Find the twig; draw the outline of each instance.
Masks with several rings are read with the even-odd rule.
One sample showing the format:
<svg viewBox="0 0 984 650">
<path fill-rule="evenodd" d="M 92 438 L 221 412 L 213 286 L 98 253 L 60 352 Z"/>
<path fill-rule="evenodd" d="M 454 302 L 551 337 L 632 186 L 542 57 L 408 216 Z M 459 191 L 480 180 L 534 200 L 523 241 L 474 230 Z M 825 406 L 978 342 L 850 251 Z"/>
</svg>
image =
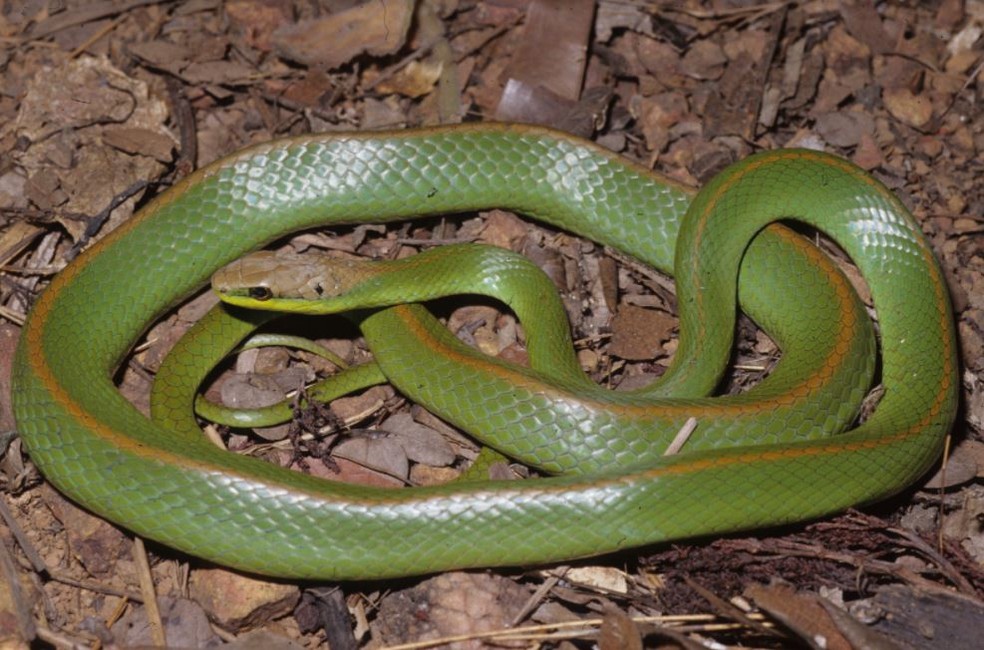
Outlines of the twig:
<svg viewBox="0 0 984 650">
<path fill-rule="evenodd" d="M 562 638 L 573 638 L 596 633 L 597 628 L 603 624 L 603 618 L 588 618 L 583 620 L 525 626 L 523 627 L 450 636 L 436 639 L 386 646 L 379 650 L 418 650 L 446 645 L 457 642 L 482 639 L 503 640 L 557 639 L 556 633 L 567 631 Z M 742 629 L 741 625 L 714 623 L 717 617 L 709 614 L 695 615 L 647 616 L 630 617 L 634 623 L 665 625 L 677 623 L 699 623 L 707 621 L 704 625 L 687 625 L 687 631 L 700 631 L 711 628 L 716 630 L 727 629 Z M 668 629 L 681 630 L 680 626 Z"/>
<path fill-rule="evenodd" d="M 112 31 L 122 23 L 125 18 L 124 14 L 120 16 L 102 28 L 98 30 L 70 53 L 68 58 L 73 59 L 77 57 L 93 44 Z"/>
<path fill-rule="evenodd" d="M 696 417 L 690 417 L 679 430 L 664 453 L 663 456 L 669 456 L 677 454 L 684 445 L 689 439 L 698 424 Z"/>
<path fill-rule="evenodd" d="M 5 500 L 0 499 L 0 514 L 27 558 L 36 572 L 45 575 L 48 573 L 47 565 L 36 549 L 17 522 L 9 508 Z"/>
<path fill-rule="evenodd" d="M 167 647 L 166 637 L 159 609 L 147 554 L 142 538 L 135 536 L 133 548 L 141 591 L 143 595 L 145 610 L 149 625 L 152 639 L 155 645 L 161 647 Z"/>
<path fill-rule="evenodd" d="M 80 580 L 61 574 L 63 573 L 50 571 L 46 574 L 53 581 L 82 589 L 96 593 L 118 597 L 126 601 L 131 601 L 142 603 L 144 600 L 142 595 L 138 593 L 112 587 L 89 581 Z"/>
<path fill-rule="evenodd" d="M 540 585 L 510 622 L 509 627 L 512 628 L 516 626 L 530 614 L 534 608 L 538 606 L 546 595 L 566 574 L 570 567 L 569 565 L 563 565 L 555 568 L 551 571 L 551 575 Z"/>
<path fill-rule="evenodd" d="M 0 572 L 6 585 L 7 596 L 12 602 L 5 606 L 5 615 L 9 616 L 11 608 L 15 619 L 13 627 L 9 621 L 5 621 L 5 637 L 9 644 L 11 640 L 9 635 L 14 634 L 22 641 L 30 643 L 36 636 L 36 630 L 31 613 L 31 608 L 25 599 L 17 569 L 9 550 L 5 544 L 0 544 Z M 6 503 L 0 500 L 0 504 L 6 508 Z"/>
<path fill-rule="evenodd" d="M 138 7 L 153 4 L 162 4 L 161 0 L 129 0 L 122 2 L 115 0 L 103 0 L 65 11 L 36 25 L 28 36 L 28 40 L 40 39 L 62 30 L 87 23 L 102 18 L 123 13 Z"/>
</svg>

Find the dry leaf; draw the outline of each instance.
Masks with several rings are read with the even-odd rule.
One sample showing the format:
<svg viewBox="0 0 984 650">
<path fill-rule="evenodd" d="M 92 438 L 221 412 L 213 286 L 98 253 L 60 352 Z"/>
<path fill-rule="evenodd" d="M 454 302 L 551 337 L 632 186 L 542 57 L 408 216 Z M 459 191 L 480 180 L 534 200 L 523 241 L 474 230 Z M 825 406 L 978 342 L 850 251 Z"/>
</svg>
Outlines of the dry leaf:
<svg viewBox="0 0 984 650">
<path fill-rule="evenodd" d="M 485 631 L 506 629 L 529 598 L 529 591 L 515 582 L 492 573 L 472 573 L 450 572 L 424 581 L 415 587 L 390 593 L 380 602 L 377 624 L 383 641 L 392 644 L 410 641 L 419 642 L 451 636 L 466 635 Z M 443 646 L 457 650 L 471 649 L 477 646 L 466 641 Z M 527 647 L 521 642 L 518 647 Z"/>
<path fill-rule="evenodd" d="M 387 475 L 406 480 L 409 475 L 409 460 L 402 444 L 396 437 L 383 433 L 372 431 L 362 435 L 357 435 L 347 438 L 336 446 L 333 451 L 333 456 L 346 459 L 370 469 L 377 470 Z"/>
<path fill-rule="evenodd" d="M 639 629 L 627 614 L 613 605 L 608 605 L 605 609 L 599 634 L 598 641 L 599 650 L 642 650 L 643 646 L 642 637 Z"/>
<path fill-rule="evenodd" d="M 928 125 L 933 115 L 932 104 L 928 97 L 921 95 L 916 95 L 907 88 L 885 88 L 882 95 L 886 109 L 897 119 L 907 125 L 920 129 Z"/>
<path fill-rule="evenodd" d="M 198 569 L 191 574 L 189 582 L 189 593 L 194 600 L 205 608 L 210 618 L 227 630 L 234 631 L 252 628 L 289 613 L 301 597 L 297 586 L 280 582 L 270 582 L 221 569 Z"/>
<path fill-rule="evenodd" d="M 223 643 L 212 629 L 204 609 L 192 600 L 159 595 L 158 601 L 164 632 L 170 647 L 200 648 L 217 646 Z M 123 616 L 113 624 L 111 629 L 116 647 L 152 647 L 154 644 L 148 619 L 148 614 L 143 605 L 137 605 L 127 609 Z"/>
<path fill-rule="evenodd" d="M 612 325 L 612 341 L 609 350 L 610 354 L 626 360 L 651 360 L 660 354 L 664 342 L 669 339 L 671 333 L 676 325 L 676 321 L 671 316 L 659 311 L 637 307 L 633 305 L 624 304 L 619 307 Z"/>
<path fill-rule="evenodd" d="M 333 69 L 338 68 L 364 52 L 378 56 L 392 54 L 402 47 L 412 18 L 414 3 L 410 0 L 380 0 L 361 4 L 344 11 L 321 18 L 303 21 L 277 29 L 273 34 L 273 45 L 281 55 L 303 64 Z"/>
</svg>

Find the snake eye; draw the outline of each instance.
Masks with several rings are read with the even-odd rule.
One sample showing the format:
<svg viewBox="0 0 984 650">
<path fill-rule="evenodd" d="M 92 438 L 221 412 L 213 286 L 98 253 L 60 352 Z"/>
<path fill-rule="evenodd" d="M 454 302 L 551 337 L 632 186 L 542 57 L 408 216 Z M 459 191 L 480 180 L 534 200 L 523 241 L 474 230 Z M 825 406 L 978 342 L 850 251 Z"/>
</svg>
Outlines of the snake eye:
<svg viewBox="0 0 984 650">
<path fill-rule="evenodd" d="M 265 301 L 272 298 L 272 292 L 269 287 L 261 286 L 254 286 L 249 288 L 248 293 L 250 298 L 259 301 Z"/>
</svg>

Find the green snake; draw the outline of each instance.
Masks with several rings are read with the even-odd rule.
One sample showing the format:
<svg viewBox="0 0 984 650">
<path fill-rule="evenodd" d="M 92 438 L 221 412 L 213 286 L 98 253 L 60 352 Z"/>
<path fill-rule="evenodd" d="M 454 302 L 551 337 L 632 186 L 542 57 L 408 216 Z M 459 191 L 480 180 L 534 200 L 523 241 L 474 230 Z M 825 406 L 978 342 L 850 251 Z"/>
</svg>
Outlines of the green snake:
<svg viewBox="0 0 984 650">
<path fill-rule="evenodd" d="M 698 194 L 580 139 L 534 127 L 487 124 L 391 133 L 314 135 L 250 147 L 190 175 L 78 258 L 53 280 L 30 313 L 15 359 L 13 399 L 18 427 L 33 461 L 54 485 L 87 508 L 138 533 L 199 557 L 257 573 L 306 578 L 357 579 L 409 575 L 463 567 L 525 565 L 582 557 L 659 542 L 807 520 L 898 493 L 925 472 L 938 457 L 957 405 L 956 339 L 945 281 L 917 224 L 899 200 L 865 172 L 834 156 L 799 149 L 758 154 L 725 170 Z M 483 481 L 405 490 L 387 490 L 327 482 L 216 448 L 189 425 L 166 427 L 136 411 L 115 389 L 113 376 L 138 336 L 166 311 L 204 285 L 214 271 L 292 231 L 328 224 L 383 221 L 488 208 L 505 207 L 610 246 L 661 269 L 672 270 L 675 250 L 682 338 L 669 382 L 686 397 L 670 399 L 665 418 L 649 396 L 605 398 L 571 377 L 569 382 L 460 351 L 412 305 L 381 309 L 366 316 L 402 319 L 371 344 L 384 371 L 399 389 L 454 422 L 482 419 L 510 428 L 504 447 L 523 459 L 543 446 L 552 457 L 535 464 L 563 475 L 508 483 Z M 730 352 L 736 292 L 744 310 L 778 339 L 810 332 L 810 319 L 786 326 L 787 318 L 814 300 L 799 288 L 826 285 L 833 297 L 841 281 L 801 239 L 773 221 L 801 221 L 829 235 L 856 263 L 869 286 L 879 318 L 883 396 L 872 417 L 850 432 L 837 434 L 838 423 L 852 418 L 871 362 L 852 360 L 849 349 L 866 349 L 866 331 L 850 323 L 858 312 L 855 299 L 841 299 L 828 326 L 836 341 L 783 340 L 784 360 L 754 398 L 696 399 L 716 384 Z M 678 455 L 663 457 L 644 435 L 651 427 L 674 429 L 684 414 L 698 419 L 697 437 Z M 442 347 L 435 359 L 410 359 L 443 374 L 406 380 L 390 377 L 394 358 Z M 263 318 L 226 313 L 219 326 L 246 332 Z M 577 433 L 561 454 L 543 438 Z M 623 440 L 620 427 L 637 420 L 644 423 Z M 537 431 L 519 425 L 536 421 L 557 424 Z M 810 406 L 817 393 L 828 395 L 828 407 Z M 574 461 L 588 444 L 589 469 Z M 707 355 L 709 371 L 695 364 Z"/>
</svg>

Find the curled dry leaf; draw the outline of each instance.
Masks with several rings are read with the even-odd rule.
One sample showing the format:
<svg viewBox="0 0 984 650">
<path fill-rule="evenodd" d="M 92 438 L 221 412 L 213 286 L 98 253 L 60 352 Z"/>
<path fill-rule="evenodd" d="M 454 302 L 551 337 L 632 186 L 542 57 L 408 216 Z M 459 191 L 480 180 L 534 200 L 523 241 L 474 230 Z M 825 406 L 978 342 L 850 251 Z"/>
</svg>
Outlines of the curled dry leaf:
<svg viewBox="0 0 984 650">
<path fill-rule="evenodd" d="M 192 572 L 189 583 L 189 592 L 192 598 L 203 606 L 211 618 L 225 629 L 234 631 L 251 628 L 289 613 L 299 600 L 300 592 L 298 586 L 277 582 L 270 582 L 219 569 L 200 569 Z"/>
<path fill-rule="evenodd" d="M 414 3 L 410 0 L 381 0 L 377 2 L 368 2 L 334 14 L 281 27 L 273 33 L 272 40 L 275 49 L 283 56 L 303 64 L 333 69 L 341 66 L 364 52 L 379 56 L 395 53 L 403 44 L 412 19 Z"/>
<path fill-rule="evenodd" d="M 916 129 L 922 129 L 928 125 L 933 116 L 932 104 L 928 97 L 921 95 L 917 95 L 907 88 L 885 88 L 882 96 L 886 109 L 898 120 Z"/>
</svg>

